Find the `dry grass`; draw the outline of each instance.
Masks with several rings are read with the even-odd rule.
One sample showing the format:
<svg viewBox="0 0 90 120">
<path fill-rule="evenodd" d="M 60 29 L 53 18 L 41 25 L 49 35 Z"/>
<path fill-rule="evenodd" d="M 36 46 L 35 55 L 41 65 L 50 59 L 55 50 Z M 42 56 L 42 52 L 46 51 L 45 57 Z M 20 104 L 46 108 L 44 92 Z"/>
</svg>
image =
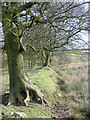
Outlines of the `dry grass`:
<svg viewBox="0 0 90 120">
<path fill-rule="evenodd" d="M 64 65 L 63 62 L 61 65 L 60 61 L 59 63 L 60 59 L 57 60 L 57 63 L 54 61 L 56 63 L 54 68 L 57 74 L 58 82 L 57 84 L 59 85 L 59 89 L 66 94 L 62 94 L 62 98 L 65 97 L 66 97 L 67 100 L 68 98 L 68 102 L 66 102 L 66 105 L 71 109 L 73 117 L 74 116 L 80 117 L 82 116 L 81 114 L 85 115 L 89 114 L 88 105 L 88 58 L 87 54 L 78 55 L 72 54 L 72 56 L 67 56 L 71 60 L 68 60 L 72 62 L 71 63 L 67 61 Z"/>
<path fill-rule="evenodd" d="M 64 58 L 64 54 L 63 57 L 64 59 L 61 62 L 58 56 L 54 59 L 57 60 L 53 62 L 53 69 L 51 68 L 52 71 L 54 68 L 54 70 L 51 75 L 48 70 L 43 69 L 43 71 L 38 73 L 38 71 L 34 69 L 32 71 L 30 75 L 30 79 L 31 77 L 34 83 L 36 80 L 37 85 L 39 85 L 45 89 L 51 94 L 53 87 L 53 86 L 50 87 L 46 86 L 48 83 L 49 79 L 53 79 L 56 82 L 57 79 L 57 88 L 59 89 L 59 93 L 61 93 L 57 96 L 59 97 L 57 104 L 56 103 L 51 106 L 47 107 L 43 110 L 42 106 L 33 106 L 33 108 L 29 108 L 23 107 L 23 111 L 27 114 L 27 117 L 38 117 L 45 118 L 45 117 L 49 118 L 53 115 L 55 115 L 59 117 L 73 116 L 78 118 L 85 117 L 89 114 L 88 107 L 88 62 L 87 55 L 83 54 L 79 56 L 78 54 L 71 54 L 65 58 Z M 8 83 L 8 71 L 3 69 L 3 77 L 2 90 L 3 94 L 7 90 L 9 86 Z M 11 106 L 11 108 L 7 107 L 8 106 L 3 106 L 3 111 L 5 114 L 8 110 L 8 113 L 11 113 L 13 108 L 13 112 L 14 111 L 21 108 L 19 107 Z M 44 81 L 46 81 L 46 77 L 47 79 L 47 84 L 44 85 L 43 82 Z M 43 80 L 39 83 L 41 84 L 38 84 L 37 80 Z M 52 102 L 52 99 L 50 99 L 50 102 Z M 42 112 L 43 111 L 42 115 L 40 112 Z M 47 77 L 45 76 L 48 76 L 48 79 Z M 51 92 L 50 90 L 51 88 Z M 37 112 L 36 110 L 37 108 Z M 65 59 L 65 62 L 64 60 Z"/>
</svg>

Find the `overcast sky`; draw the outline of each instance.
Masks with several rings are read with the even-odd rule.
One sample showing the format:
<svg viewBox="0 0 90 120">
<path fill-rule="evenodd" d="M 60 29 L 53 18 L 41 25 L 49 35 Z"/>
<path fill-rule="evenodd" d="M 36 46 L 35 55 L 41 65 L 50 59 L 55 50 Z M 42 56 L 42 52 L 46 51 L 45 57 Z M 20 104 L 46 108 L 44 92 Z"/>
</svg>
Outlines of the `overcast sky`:
<svg viewBox="0 0 90 120">
<path fill-rule="evenodd" d="M 83 40 L 85 40 L 88 43 L 88 38 L 90 38 L 88 37 L 88 32 L 83 32 L 81 36 L 82 36 Z M 2 23 L 0 22 L 0 41 L 2 41 L 4 39 L 4 36 L 3 36 L 3 31 L 1 26 L 2 26 Z M 78 1 L 85 1 L 85 2 L 90 0 L 78 0 Z M 22 1 L 28 1 L 28 0 L 22 0 Z M 0 46 L 1 46 L 1 43 L 0 43 Z M 10 0 L 8 0 L 9 2 Z M 59 2 L 60 0 L 58 0 Z M 63 0 L 61 0 L 62 2 Z M 32 0 L 29 0 L 32 1 Z M 72 0 L 69 0 L 72 1 Z M 66 1 L 64 0 L 64 1 Z M 38 0 L 37 1 L 38 1 Z M 40 1 L 40 0 L 39 0 Z M 44 0 L 45 1 L 45 0 Z M 49 1 L 49 0 L 48 0 Z M 55 0 L 54 1 L 55 1 Z M 57 1 L 57 0 L 56 0 Z M 76 0 L 77 1 L 77 0 Z"/>
</svg>

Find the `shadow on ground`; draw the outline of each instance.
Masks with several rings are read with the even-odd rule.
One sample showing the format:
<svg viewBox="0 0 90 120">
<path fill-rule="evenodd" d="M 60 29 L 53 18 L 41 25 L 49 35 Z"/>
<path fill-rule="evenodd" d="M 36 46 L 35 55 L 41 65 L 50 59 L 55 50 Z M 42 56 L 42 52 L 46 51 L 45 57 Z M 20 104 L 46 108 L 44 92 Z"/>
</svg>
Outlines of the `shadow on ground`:
<svg viewBox="0 0 90 120">
<path fill-rule="evenodd" d="M 9 93 L 5 93 L 1 95 L 0 96 L 0 104 L 2 104 L 6 106 L 8 103 Z"/>
</svg>

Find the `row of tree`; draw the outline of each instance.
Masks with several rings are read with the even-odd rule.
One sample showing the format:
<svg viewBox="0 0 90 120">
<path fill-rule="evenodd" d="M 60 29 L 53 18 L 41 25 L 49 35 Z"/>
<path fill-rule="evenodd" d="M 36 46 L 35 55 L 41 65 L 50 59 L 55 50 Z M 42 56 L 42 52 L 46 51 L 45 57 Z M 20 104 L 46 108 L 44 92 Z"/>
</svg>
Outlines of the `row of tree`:
<svg viewBox="0 0 90 120">
<path fill-rule="evenodd" d="M 88 12 L 87 8 L 83 5 L 73 2 L 60 2 L 58 3 L 48 3 L 44 5 L 43 6 L 39 11 L 37 10 L 35 14 L 39 14 L 43 15 L 39 18 L 42 19 L 36 24 L 35 22 L 34 24 L 30 29 L 26 30 L 23 37 L 23 41 L 26 46 L 27 50 L 27 55 L 25 54 L 26 55 L 29 62 L 29 66 L 31 65 L 32 67 L 35 63 L 35 62 L 43 66 L 51 65 L 50 64 L 54 55 L 55 55 L 56 51 L 60 51 L 63 48 L 68 48 L 69 46 L 77 48 L 84 47 L 86 43 L 80 35 L 80 32 L 87 29 L 87 17 Z M 33 8 L 33 12 L 35 12 L 36 8 Z M 31 64 L 34 63 L 33 65 Z M 47 10 L 46 8 L 47 6 Z M 26 19 L 25 17 L 24 19 Z"/>
<path fill-rule="evenodd" d="M 43 95 L 39 92 L 41 91 L 37 90 L 36 86 L 31 84 L 29 80 L 25 74 L 23 59 L 23 54 L 26 50 L 26 48 L 29 49 L 31 48 L 33 52 L 35 52 L 36 57 L 40 57 L 43 66 L 46 66 L 50 64 L 52 60 L 52 58 L 56 50 L 59 49 L 70 42 L 70 43 L 74 43 L 71 41 L 78 41 L 79 32 L 88 28 L 87 25 L 87 20 L 86 18 L 88 10 L 85 7 L 86 3 L 88 4 L 89 2 L 83 2 L 79 3 L 72 1 L 74 2 L 28 2 L 24 3 L 16 2 L 3 2 L 2 5 L 2 21 L 4 36 L 4 40 L 5 44 L 4 45 L 3 50 L 5 50 L 7 54 L 8 62 L 9 75 L 10 83 L 10 87 L 9 104 L 13 104 L 18 103 L 25 104 L 27 105 L 29 100 L 34 98 L 38 101 L 42 102 L 43 100 Z M 28 50 L 31 57 L 31 59 L 33 55 L 30 50 Z"/>
</svg>

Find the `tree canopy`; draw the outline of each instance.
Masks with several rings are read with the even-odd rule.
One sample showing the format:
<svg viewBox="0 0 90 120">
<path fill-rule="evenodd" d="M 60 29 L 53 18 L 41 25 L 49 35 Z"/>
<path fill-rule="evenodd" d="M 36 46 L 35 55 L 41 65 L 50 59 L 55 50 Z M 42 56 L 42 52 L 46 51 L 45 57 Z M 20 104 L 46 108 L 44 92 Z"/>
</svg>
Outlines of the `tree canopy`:
<svg viewBox="0 0 90 120">
<path fill-rule="evenodd" d="M 43 3 L 42 7 L 38 12 L 38 8 L 37 7 L 33 8 L 33 13 L 38 14 L 36 15 L 41 15 L 39 20 L 39 16 L 38 19 L 31 28 L 26 30 L 23 37 L 24 37 L 23 41 L 27 41 L 25 42 L 28 49 L 28 51 L 31 47 L 33 51 L 36 52 L 37 56 L 39 53 L 39 57 L 38 58 L 42 59 L 40 60 L 44 59 L 47 54 L 53 56 L 53 55 L 55 52 L 55 51 L 59 50 L 63 47 L 67 47 L 67 45 L 73 46 L 77 46 L 77 48 L 81 46 L 84 48 L 85 45 L 87 44 L 86 41 L 83 40 L 79 33 L 80 33 L 85 30 L 87 30 L 88 26 L 87 23 L 88 23 L 87 19 L 88 9 L 85 7 L 87 2 L 83 3 L 73 2 L 57 2 L 55 3 Z"/>
</svg>

